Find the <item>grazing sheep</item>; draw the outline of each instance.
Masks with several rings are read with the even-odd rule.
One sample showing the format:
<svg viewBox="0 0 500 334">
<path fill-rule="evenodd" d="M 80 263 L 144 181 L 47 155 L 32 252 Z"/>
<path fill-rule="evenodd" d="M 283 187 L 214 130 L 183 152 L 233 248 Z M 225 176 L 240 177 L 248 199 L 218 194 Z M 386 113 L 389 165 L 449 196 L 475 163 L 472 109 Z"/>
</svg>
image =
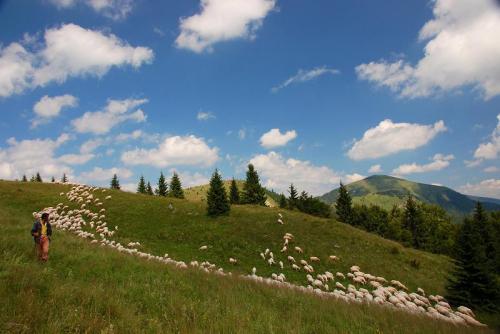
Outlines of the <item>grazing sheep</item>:
<svg viewBox="0 0 500 334">
<path fill-rule="evenodd" d="M 260 253 L 261 258 L 264 260 L 266 259 L 264 253 Z"/>
<path fill-rule="evenodd" d="M 358 266 L 351 266 L 350 269 L 351 272 L 358 272 L 360 271 L 360 267 Z"/>
<path fill-rule="evenodd" d="M 256 276 L 254 275 L 256 275 L 256 271 L 257 271 L 256 267 L 253 267 L 252 270 L 252 275 Z"/>
<path fill-rule="evenodd" d="M 282 261 L 279 261 L 279 265 L 282 270 L 284 267 L 284 265 Z"/>
<path fill-rule="evenodd" d="M 109 195 L 104 198 L 107 200 L 108 200 L 112 198 L 112 197 L 113 196 Z"/>
<path fill-rule="evenodd" d="M 301 265 L 305 266 L 308 265 L 307 261 L 306 261 L 302 259 L 299 261 Z"/>
<path fill-rule="evenodd" d="M 266 256 L 269 254 L 270 250 L 267 248 L 264 253 Z"/>
<path fill-rule="evenodd" d="M 335 285 L 337 288 L 344 290 L 346 290 L 345 286 L 339 282 L 336 282 Z"/>
<path fill-rule="evenodd" d="M 281 220 L 283 219 L 278 219 L 277 222 L 282 225 L 285 223 Z"/>
<path fill-rule="evenodd" d="M 287 251 L 287 246 L 284 246 L 281 250 L 280 252 L 282 253 Z"/>
<path fill-rule="evenodd" d="M 289 256 L 287 257 L 288 261 L 289 261 L 293 263 L 295 263 L 296 262 L 294 258 L 295 257 Z"/>
<path fill-rule="evenodd" d="M 320 259 L 318 257 L 312 256 L 311 258 L 310 256 L 310 261 L 313 262 L 320 262 Z"/>
<path fill-rule="evenodd" d="M 338 278 L 345 279 L 345 275 L 343 273 L 339 272 L 337 272 L 336 275 Z"/>
<path fill-rule="evenodd" d="M 294 264 L 292 264 L 292 269 L 297 270 L 295 271 L 300 271 L 301 269 L 298 265 Z"/>
<path fill-rule="evenodd" d="M 273 258 L 269 258 L 267 261 L 270 266 L 274 264 L 275 262 Z"/>
<path fill-rule="evenodd" d="M 425 296 L 425 292 L 422 288 L 418 287 L 420 288 L 417 288 L 417 291 L 420 295 Z"/>
<path fill-rule="evenodd" d="M 303 251 L 300 247 L 296 246 L 295 248 L 294 246 L 295 251 L 297 251 L 299 253 L 303 253 Z"/>
<path fill-rule="evenodd" d="M 237 264 L 237 260 L 233 258 L 229 258 L 229 262 L 234 265 Z"/>
<path fill-rule="evenodd" d="M 199 250 L 207 250 L 208 248 L 208 246 L 204 245 L 200 247 Z"/>
<path fill-rule="evenodd" d="M 457 309 L 457 311 L 462 312 L 460 313 L 465 314 L 475 318 L 476 317 L 472 310 L 464 306 L 459 306 Z"/>
<path fill-rule="evenodd" d="M 334 262 L 339 260 L 339 258 L 338 257 L 334 255 L 331 255 L 330 254 L 329 259 Z"/>
<path fill-rule="evenodd" d="M 283 218 L 283 215 L 280 213 L 278 213 L 279 218 Z"/>
</svg>

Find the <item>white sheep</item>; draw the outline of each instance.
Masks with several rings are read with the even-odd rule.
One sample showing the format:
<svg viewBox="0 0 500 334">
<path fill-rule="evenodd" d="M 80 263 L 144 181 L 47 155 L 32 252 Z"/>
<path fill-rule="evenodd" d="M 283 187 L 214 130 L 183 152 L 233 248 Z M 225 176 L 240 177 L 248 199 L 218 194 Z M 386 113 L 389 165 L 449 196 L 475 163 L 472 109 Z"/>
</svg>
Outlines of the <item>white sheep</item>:
<svg viewBox="0 0 500 334">
<path fill-rule="evenodd" d="M 313 262 L 320 262 L 320 259 L 318 257 L 312 256 L 311 258 L 310 256 L 310 261 Z"/>
<path fill-rule="evenodd" d="M 199 250 L 207 250 L 208 248 L 208 246 L 204 245 L 200 247 Z"/>
<path fill-rule="evenodd" d="M 283 247 L 280 252 L 282 253 L 287 251 L 287 246 L 286 245 L 284 246 Z"/>
<path fill-rule="evenodd" d="M 331 255 L 330 254 L 329 259 L 334 262 L 339 260 L 339 258 L 338 257 L 334 255 Z"/>
<path fill-rule="evenodd" d="M 293 256 L 288 256 L 287 258 L 289 262 L 296 263 L 296 262 Z"/>
<path fill-rule="evenodd" d="M 282 261 L 279 261 L 279 265 L 282 270 L 284 267 L 284 265 Z"/>
<path fill-rule="evenodd" d="M 282 225 L 285 223 L 281 220 L 283 219 L 278 219 L 277 222 Z"/>
<path fill-rule="evenodd" d="M 234 265 L 237 264 L 237 260 L 233 258 L 229 258 L 229 262 Z"/>
<path fill-rule="evenodd" d="M 301 269 L 298 265 L 294 264 L 292 264 L 292 269 L 298 271 L 302 270 Z"/>
<path fill-rule="evenodd" d="M 303 253 L 303 251 L 300 247 L 296 246 L 295 248 L 294 246 L 295 251 L 297 251 L 299 253 Z"/>
</svg>

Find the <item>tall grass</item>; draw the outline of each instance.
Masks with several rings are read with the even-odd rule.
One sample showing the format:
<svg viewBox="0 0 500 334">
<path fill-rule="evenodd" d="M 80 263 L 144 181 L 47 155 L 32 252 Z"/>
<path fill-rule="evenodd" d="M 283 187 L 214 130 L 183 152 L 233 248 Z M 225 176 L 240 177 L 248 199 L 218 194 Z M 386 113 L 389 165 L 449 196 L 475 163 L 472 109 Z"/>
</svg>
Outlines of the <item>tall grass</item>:
<svg viewBox="0 0 500 334">
<path fill-rule="evenodd" d="M 29 235 L 32 211 L 57 203 L 61 198 L 57 195 L 65 186 L 0 182 L 0 330 L 9 333 L 53 333 L 72 332 L 133 333 L 142 332 L 161 333 L 343 333 L 446 333 L 471 332 L 475 330 L 373 305 L 348 304 L 330 299 L 322 299 L 306 294 L 263 286 L 236 278 L 222 278 L 192 270 L 180 270 L 128 256 L 89 243 L 65 232 L 55 231 L 48 264 L 41 264 L 35 260 L 32 241 Z M 226 258 L 230 254 L 236 253 L 241 261 L 232 272 L 246 272 L 249 265 L 257 265 L 260 272 L 266 270 L 255 252 L 281 237 L 283 230 L 274 222 L 276 210 L 245 207 L 234 208 L 229 218 L 213 220 L 204 217 L 202 204 L 153 198 L 112 191 L 113 199 L 107 202 L 109 221 L 119 225 L 118 239 L 139 241 L 147 246 L 147 250 L 162 254 L 167 251 L 180 260 L 207 259 L 229 269 Z M 334 222 L 286 212 L 287 230 L 295 234 L 301 245 L 315 254 L 333 249 L 344 258 L 338 269 L 346 268 L 349 262 L 355 262 L 378 273 L 409 277 L 410 264 L 405 264 L 408 259 L 418 258 L 421 263 L 420 271 L 430 269 L 432 265 L 450 266 L 447 258 L 401 248 L 399 254 L 391 254 L 389 248 L 396 244 Z M 427 273 L 426 287 L 430 290 L 436 285 L 436 290 L 442 289 L 445 268 L 435 268 Z M 197 249 L 202 241 L 212 246 L 207 254 L 200 254 Z M 416 285 L 421 274 L 417 273 L 411 284 Z M 173 203 L 174 210 L 170 210 L 167 203 Z M 373 251 L 367 255 L 360 251 Z"/>
</svg>

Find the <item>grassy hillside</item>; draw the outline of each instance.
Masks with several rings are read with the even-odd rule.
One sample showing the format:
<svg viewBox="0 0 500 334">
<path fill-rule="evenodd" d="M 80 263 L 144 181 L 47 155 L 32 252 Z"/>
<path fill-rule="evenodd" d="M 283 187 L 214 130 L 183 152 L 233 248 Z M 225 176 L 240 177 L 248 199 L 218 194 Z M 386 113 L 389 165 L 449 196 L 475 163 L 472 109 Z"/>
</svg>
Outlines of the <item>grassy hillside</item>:
<svg viewBox="0 0 500 334">
<path fill-rule="evenodd" d="M 193 201 L 200 201 L 204 202 L 206 199 L 206 195 L 209 188 L 208 184 L 202 185 L 188 188 L 184 190 L 186 199 Z M 266 189 L 267 198 L 267 202 L 270 207 L 278 207 L 275 199 L 276 194 L 271 192 Z M 224 183 L 228 197 L 230 189 L 231 180 L 225 180 Z M 244 181 L 240 180 L 236 180 L 237 185 L 240 192 L 240 196 L 243 189 Z"/>
<path fill-rule="evenodd" d="M 376 204 L 388 210 L 394 205 L 401 205 L 410 193 L 419 201 L 432 204 L 436 204 L 442 207 L 454 216 L 459 216 L 470 213 L 474 207 L 475 201 L 468 196 L 459 193 L 447 187 L 432 185 L 414 182 L 394 177 L 382 175 L 375 175 L 347 185 L 348 190 L 353 199 L 353 203 L 368 204 Z M 332 204 L 336 201 L 338 194 L 338 188 L 319 197 L 326 203 Z M 484 207 L 488 210 L 500 210 L 500 205 L 489 202 L 484 202 Z"/>
<path fill-rule="evenodd" d="M 32 223 L 31 212 L 54 205 L 63 200 L 59 192 L 68 190 L 69 186 L 0 181 L 0 315 L 0 330 L 11 333 L 22 332 L 131 332 L 245 332 L 330 333 L 334 332 L 383 333 L 454 333 L 474 330 L 374 305 L 355 305 L 329 299 L 325 300 L 305 294 L 258 285 L 238 278 L 223 278 L 191 270 L 182 270 L 136 258 L 94 245 L 66 232 L 56 230 L 53 239 L 50 262 L 42 266 L 33 259 L 33 243 L 28 233 Z M 125 244 L 131 241 L 141 241 L 142 250 L 161 255 L 165 253 L 178 260 L 207 260 L 235 273 L 248 273 L 256 265 L 259 275 L 268 275 L 280 269 L 268 267 L 258 254 L 266 248 L 271 248 L 280 259 L 281 236 L 286 232 L 294 233 L 296 244 L 304 248 L 306 256 L 325 257 L 333 253 L 341 257 L 338 264 L 320 263 L 317 270 L 346 271 L 349 266 L 357 264 L 366 272 L 402 281 L 413 291 L 418 285 L 430 293 L 443 293 L 446 274 L 451 265 L 448 258 L 403 248 L 397 244 L 337 222 L 312 217 L 294 212 L 283 212 L 286 225 L 276 224 L 278 209 L 243 206 L 233 206 L 230 216 L 218 219 L 207 219 L 202 202 L 151 197 L 110 190 L 113 199 L 105 202 L 109 224 L 119 226 L 115 239 Z M 304 276 L 286 267 L 284 271 L 289 281 L 304 284 Z M 238 258 L 239 264 L 233 267 L 227 262 L 230 256 Z M 202 245 L 210 245 L 207 251 L 197 250 Z M 410 265 L 413 260 L 419 262 L 419 267 Z"/>
</svg>

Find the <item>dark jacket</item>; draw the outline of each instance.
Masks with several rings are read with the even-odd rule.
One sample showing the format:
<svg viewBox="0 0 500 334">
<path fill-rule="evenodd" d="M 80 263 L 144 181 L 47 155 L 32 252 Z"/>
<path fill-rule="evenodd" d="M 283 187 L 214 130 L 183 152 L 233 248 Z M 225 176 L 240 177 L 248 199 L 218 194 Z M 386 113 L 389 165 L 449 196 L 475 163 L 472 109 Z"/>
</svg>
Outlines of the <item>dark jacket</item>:
<svg viewBox="0 0 500 334">
<path fill-rule="evenodd" d="M 34 238 L 35 243 L 39 243 L 41 234 L 42 226 L 41 222 L 37 220 L 38 221 L 35 221 L 31 230 L 31 234 Z M 50 222 L 48 222 L 46 223 L 47 227 L 47 236 L 51 241 L 52 230 Z M 38 235 L 37 236 L 33 235 L 37 232 L 38 232 Z"/>
</svg>

